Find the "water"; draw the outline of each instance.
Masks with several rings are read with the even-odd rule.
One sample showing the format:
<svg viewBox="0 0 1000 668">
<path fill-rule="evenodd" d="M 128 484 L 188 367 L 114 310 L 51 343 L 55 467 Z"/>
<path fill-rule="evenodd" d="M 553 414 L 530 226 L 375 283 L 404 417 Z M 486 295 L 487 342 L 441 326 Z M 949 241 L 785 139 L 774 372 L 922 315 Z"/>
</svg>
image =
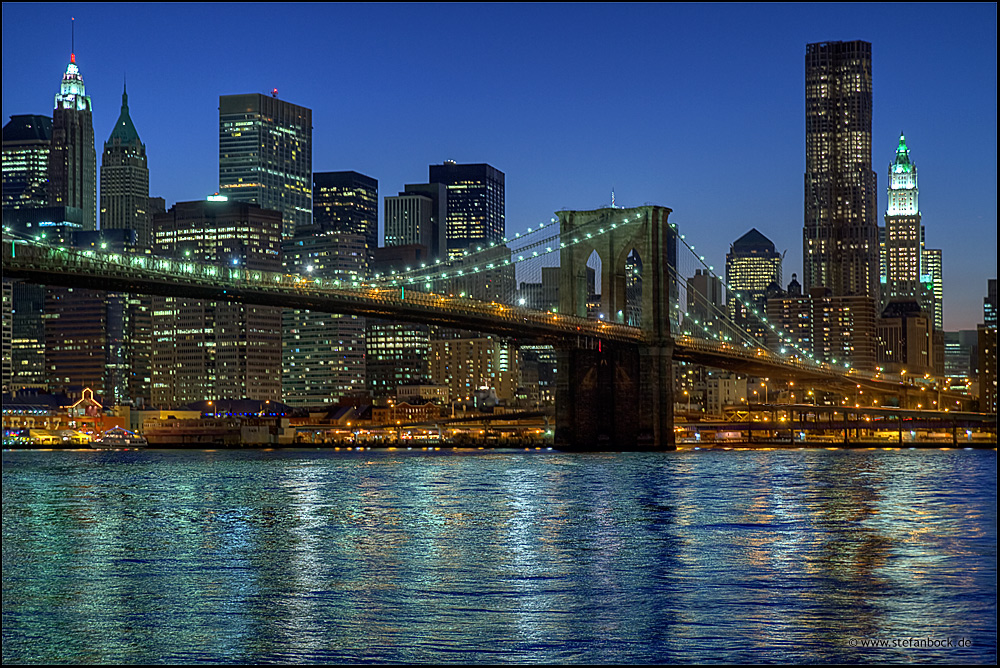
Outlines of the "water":
<svg viewBox="0 0 1000 668">
<path fill-rule="evenodd" d="M 996 663 L 996 451 L 951 450 L 684 451 L 675 453 L 569 454 L 541 451 L 300 451 L 5 452 L 3 456 L 3 663 L 252 663 L 263 662 L 526 663 L 899 662 Z M 972 647 L 893 647 L 913 638 Z"/>
</svg>

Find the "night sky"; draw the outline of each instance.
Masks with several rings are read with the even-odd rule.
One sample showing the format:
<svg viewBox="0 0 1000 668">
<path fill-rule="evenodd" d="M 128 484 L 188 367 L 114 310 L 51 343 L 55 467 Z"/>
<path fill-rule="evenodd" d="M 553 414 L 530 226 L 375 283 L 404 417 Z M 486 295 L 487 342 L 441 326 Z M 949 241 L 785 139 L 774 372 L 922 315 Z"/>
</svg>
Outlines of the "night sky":
<svg viewBox="0 0 1000 668">
<path fill-rule="evenodd" d="M 380 199 L 428 178 L 428 165 L 447 161 L 488 163 L 506 173 L 506 217 L 508 234 L 534 227 L 560 209 L 590 209 L 609 205 L 613 188 L 618 206 L 657 204 L 673 208 L 671 219 L 721 273 L 730 243 L 754 226 L 785 250 L 784 281 L 802 272 L 805 45 L 810 42 L 865 39 L 873 44 L 874 92 L 873 167 L 877 174 L 879 223 L 885 210 L 887 168 L 903 130 L 919 173 L 920 205 L 929 247 L 944 249 L 945 329 L 969 329 L 981 321 L 987 278 L 997 276 L 997 4 L 640 4 L 362 5 L 284 4 L 61 4 L 3 3 L 3 115 L 50 114 L 70 52 L 70 17 L 76 17 L 75 55 L 93 104 L 98 157 L 119 113 L 123 78 L 127 78 L 131 115 L 149 156 L 151 194 L 172 203 L 202 198 L 218 189 L 218 96 L 278 89 L 280 98 L 313 109 L 313 171 L 355 170 L 379 180 Z"/>
</svg>

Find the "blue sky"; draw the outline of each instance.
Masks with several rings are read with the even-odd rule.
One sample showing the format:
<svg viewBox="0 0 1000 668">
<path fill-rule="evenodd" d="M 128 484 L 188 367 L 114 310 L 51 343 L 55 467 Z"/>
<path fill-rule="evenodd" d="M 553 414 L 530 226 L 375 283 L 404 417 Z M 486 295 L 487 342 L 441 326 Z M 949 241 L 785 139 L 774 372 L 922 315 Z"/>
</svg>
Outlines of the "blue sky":
<svg viewBox="0 0 1000 668">
<path fill-rule="evenodd" d="M 754 226 L 785 250 L 784 281 L 801 272 L 804 151 L 804 51 L 808 42 L 862 39 L 873 43 L 874 108 L 873 167 L 878 175 L 878 211 L 885 211 L 886 169 L 903 130 L 920 174 L 920 203 L 929 246 L 944 249 L 945 329 L 973 328 L 981 319 L 987 278 L 997 276 L 996 144 L 996 4 L 398 4 L 3 4 L 3 114 L 49 113 L 70 53 L 70 17 L 76 17 L 76 56 L 93 102 L 98 154 L 118 115 L 123 77 L 127 77 L 131 115 L 148 152 L 152 194 L 174 202 L 201 198 L 218 189 L 218 95 L 278 90 L 281 98 L 313 109 L 314 171 L 355 170 L 378 179 L 381 196 L 396 194 L 407 183 L 426 182 L 429 163 L 486 161 L 506 173 L 506 215 L 509 234 L 547 220 L 558 209 L 590 209 L 608 204 L 613 188 L 619 205 L 659 204 L 673 208 L 672 218 L 718 269 L 730 243 Z"/>
</svg>

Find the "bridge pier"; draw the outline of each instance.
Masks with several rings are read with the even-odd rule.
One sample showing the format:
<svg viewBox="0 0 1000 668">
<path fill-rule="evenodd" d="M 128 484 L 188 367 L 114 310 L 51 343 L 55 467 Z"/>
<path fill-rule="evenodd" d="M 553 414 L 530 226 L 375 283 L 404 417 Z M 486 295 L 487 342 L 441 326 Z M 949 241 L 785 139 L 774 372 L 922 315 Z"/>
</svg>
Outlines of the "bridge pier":
<svg viewBox="0 0 1000 668">
<path fill-rule="evenodd" d="M 561 238 L 566 241 L 560 252 L 559 313 L 588 317 L 588 260 L 594 252 L 601 260 L 601 313 L 615 323 L 631 308 L 640 307 L 640 325 L 646 340 L 638 345 L 596 343 L 558 351 L 556 446 L 584 450 L 674 449 L 671 305 L 678 302 L 678 289 L 674 274 L 678 240 L 676 230 L 668 224 L 669 208 L 650 205 L 628 209 L 610 208 L 588 211 L 558 211 Z M 628 304 L 626 260 L 633 251 L 638 256 L 641 268 L 641 296 L 638 304 Z"/>
<path fill-rule="evenodd" d="M 595 349 L 573 348 L 557 351 L 556 416 L 555 444 L 558 448 L 572 450 L 674 450 L 673 405 L 672 344 L 657 346 L 602 345 Z"/>
</svg>

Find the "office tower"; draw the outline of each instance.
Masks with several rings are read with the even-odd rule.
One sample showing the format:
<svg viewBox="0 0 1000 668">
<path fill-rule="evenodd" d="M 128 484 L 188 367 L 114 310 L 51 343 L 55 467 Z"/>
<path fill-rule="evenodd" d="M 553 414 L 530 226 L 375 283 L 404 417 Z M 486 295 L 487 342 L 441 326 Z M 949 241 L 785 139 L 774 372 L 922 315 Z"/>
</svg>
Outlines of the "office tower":
<svg viewBox="0 0 1000 668">
<path fill-rule="evenodd" d="M 233 201 L 252 204 L 264 209 L 280 211 L 282 215 L 282 237 L 293 237 L 297 225 L 308 225 L 312 215 L 312 110 L 278 99 L 276 89 L 270 97 L 262 94 L 249 94 L 220 96 L 219 192 Z"/>
<path fill-rule="evenodd" d="M 3 355 L 2 372 L 2 390 L 5 394 L 11 390 L 13 371 L 12 367 L 13 305 L 13 281 L 3 277 L 2 286 L 2 351 Z"/>
<path fill-rule="evenodd" d="M 433 385 L 448 386 L 450 396 L 458 400 L 472 401 L 477 390 L 494 390 L 497 398 L 505 402 L 513 400 L 521 382 L 519 349 L 513 343 L 482 335 L 431 340 L 429 372 Z"/>
<path fill-rule="evenodd" d="M 979 367 L 979 411 L 987 413 L 997 413 L 997 327 L 981 323 L 977 328 Z"/>
<path fill-rule="evenodd" d="M 922 261 L 923 273 L 921 277 L 922 292 L 925 296 L 924 305 L 933 315 L 934 327 L 936 331 L 943 331 L 943 261 L 941 249 L 924 249 L 922 251 Z"/>
<path fill-rule="evenodd" d="M 443 164 L 429 166 L 429 183 L 439 183 L 447 186 L 447 209 L 446 240 L 449 255 L 453 256 L 501 242 L 505 233 L 505 214 L 504 173 L 487 164 L 458 164 L 453 161 L 447 161 Z"/>
<path fill-rule="evenodd" d="M 365 357 L 365 318 L 352 315 L 333 314 L 297 309 L 284 309 L 282 313 L 282 402 L 294 406 L 316 406 L 367 393 Z M 364 280 L 368 273 L 368 250 L 366 236 L 338 230 L 334 220 L 296 228 L 295 237 L 282 241 L 283 263 L 286 272 L 351 284 Z M 313 221 L 320 221 L 323 217 L 317 214 Z"/>
<path fill-rule="evenodd" d="M 944 350 L 945 378 L 950 387 L 959 391 L 965 391 L 975 377 L 978 366 L 978 343 L 976 330 L 961 330 L 959 331 L 944 332 Z"/>
<path fill-rule="evenodd" d="M 149 249 L 152 242 L 151 221 L 149 211 L 149 174 L 145 147 L 140 139 L 129 113 L 127 91 L 123 88 L 121 112 L 113 130 L 104 145 L 101 168 L 100 199 L 100 221 L 102 230 L 117 229 L 130 229 L 136 231 L 139 249 Z"/>
<path fill-rule="evenodd" d="M 447 213 L 447 187 L 442 184 L 431 184 L 409 184 L 396 196 L 386 196 L 384 202 L 384 246 L 395 246 L 419 244 L 427 248 L 431 260 L 446 259 L 447 253 L 446 227 Z"/>
<path fill-rule="evenodd" d="M 817 287 L 828 288 L 835 296 L 862 295 L 878 300 L 879 251 L 876 212 L 876 174 L 871 170 L 872 124 L 872 74 L 871 45 L 864 41 L 808 43 L 805 60 L 806 116 L 806 171 L 804 177 L 804 227 L 803 242 L 804 276 L 803 285 L 806 292 Z"/>
<path fill-rule="evenodd" d="M 909 374 L 921 375 L 935 372 L 939 352 L 934 344 L 933 329 L 933 316 L 921 308 L 916 300 L 890 302 L 882 313 L 876 325 L 876 331 L 880 344 L 877 350 L 877 361 L 879 366 L 889 373 L 899 373 L 904 370 Z M 944 362 L 941 360 L 942 371 Z"/>
<path fill-rule="evenodd" d="M 775 284 L 780 285 L 782 278 L 782 258 L 771 241 L 754 228 L 732 243 L 726 258 L 726 283 L 732 293 L 727 301 L 730 318 L 735 324 L 762 341 L 766 338 L 768 329 L 764 321 L 768 288 Z"/>
<path fill-rule="evenodd" d="M 281 309 L 241 303 L 158 296 L 153 299 L 153 343 L 151 367 L 153 405 L 164 407 L 176 407 L 196 401 L 226 399 L 281 400 Z M 281 213 L 214 196 L 208 201 L 178 202 L 168 212 L 153 217 L 154 249 L 155 254 L 246 270 L 281 271 Z"/>
<path fill-rule="evenodd" d="M 686 300 L 687 312 L 685 316 L 685 321 L 690 323 L 689 331 L 698 336 L 702 336 L 707 333 L 715 332 L 723 319 L 723 307 L 725 288 L 721 279 L 707 270 L 695 269 L 695 275 L 687 279 Z"/>
<path fill-rule="evenodd" d="M 814 288 L 808 295 L 796 294 L 797 289 L 767 300 L 767 317 L 769 322 L 786 334 L 784 341 L 798 350 L 812 355 L 814 359 L 834 365 L 874 372 L 878 352 L 875 340 L 877 316 L 875 300 L 864 296 L 834 296 L 825 288 Z"/>
<path fill-rule="evenodd" d="M 917 301 L 921 299 L 922 255 L 922 230 L 918 199 L 917 168 L 910 158 L 904 135 L 901 133 L 894 161 L 889 166 L 887 194 L 887 208 L 885 214 L 885 283 L 882 290 L 883 306 L 894 301 Z"/>
<path fill-rule="evenodd" d="M 430 326 L 384 320 L 368 319 L 366 325 L 366 373 L 369 390 L 376 399 L 393 396 L 399 386 L 429 384 Z"/>
<path fill-rule="evenodd" d="M 84 81 L 75 60 L 75 54 L 71 54 L 71 60 L 62 79 L 60 93 L 56 95 L 53 115 L 51 148 L 49 153 L 48 174 L 49 179 L 48 202 L 52 206 L 80 208 L 84 212 L 83 229 L 88 230 L 97 230 L 97 168 L 91 104 L 91 98 L 85 94 Z"/>
<path fill-rule="evenodd" d="M 378 247 L 378 180 L 354 171 L 341 171 L 339 172 L 317 172 L 313 174 L 313 222 L 322 228 L 324 234 L 336 233 L 358 235 L 362 237 L 366 245 L 366 269 L 370 267 L 373 260 L 374 249 Z"/>
<path fill-rule="evenodd" d="M 987 295 L 984 299 L 984 324 L 989 327 L 997 327 L 997 279 L 988 279 L 988 286 Z"/>
<path fill-rule="evenodd" d="M 13 115 L 2 131 L 2 205 L 4 209 L 44 207 L 47 203 L 48 164 L 52 133 L 52 119 L 46 116 L 34 115 Z"/>
<path fill-rule="evenodd" d="M 46 335 L 45 307 L 47 291 L 52 288 L 16 280 L 12 288 L 12 386 L 14 390 L 25 388 L 45 389 L 47 376 L 45 361 Z M 76 235 L 83 230 L 84 213 L 80 208 L 66 207 L 32 207 L 32 208 L 3 209 L 3 226 L 21 236 L 29 236 L 53 245 L 68 246 L 75 244 Z"/>
</svg>

